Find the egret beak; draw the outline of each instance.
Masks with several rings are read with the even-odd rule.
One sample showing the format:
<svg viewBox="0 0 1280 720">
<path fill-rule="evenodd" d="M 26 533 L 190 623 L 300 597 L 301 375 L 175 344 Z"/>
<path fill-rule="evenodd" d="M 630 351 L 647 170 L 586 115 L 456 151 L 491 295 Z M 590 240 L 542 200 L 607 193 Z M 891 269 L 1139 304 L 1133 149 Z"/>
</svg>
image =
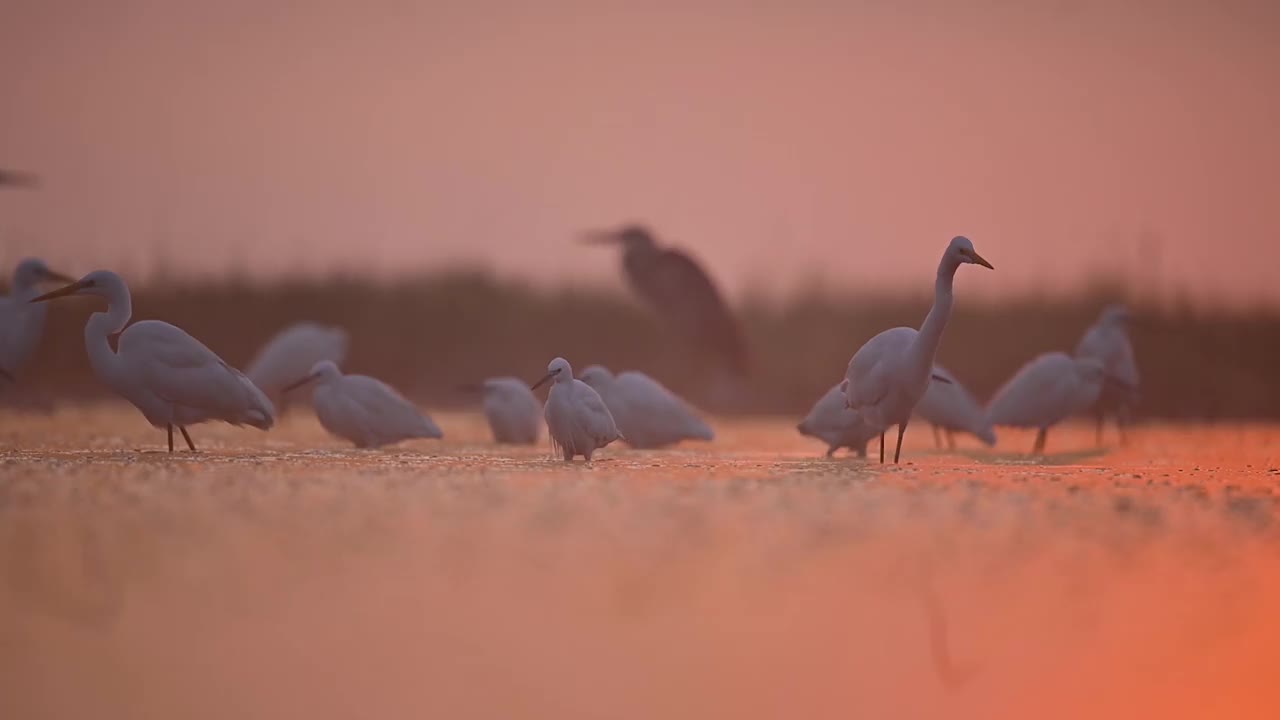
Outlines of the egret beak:
<svg viewBox="0 0 1280 720">
<path fill-rule="evenodd" d="M 46 269 L 41 271 L 40 275 L 42 280 L 50 282 L 57 282 L 67 284 L 75 282 L 75 278 L 50 270 Z"/>
<path fill-rule="evenodd" d="M 938 374 L 932 374 L 930 378 L 934 381 L 940 382 L 948 385 L 953 384 L 950 379 Z"/>
<path fill-rule="evenodd" d="M 580 243 L 591 245 L 600 245 L 617 244 L 621 242 L 621 238 L 617 233 L 610 231 L 591 231 L 583 234 L 580 238 Z"/>
<path fill-rule="evenodd" d="M 556 370 L 548 373 L 537 382 L 531 386 L 531 390 L 535 390 L 547 382 L 555 377 L 560 371 Z"/>
<path fill-rule="evenodd" d="M 286 393 L 303 386 L 319 377 L 314 374 L 310 374 L 282 388 L 281 392 Z"/>
<path fill-rule="evenodd" d="M 993 270 L 995 269 L 991 264 L 976 252 L 962 247 L 959 252 L 966 257 L 972 262 Z"/>
<path fill-rule="evenodd" d="M 70 284 L 64 287 L 39 296 L 30 300 L 31 303 L 42 302 L 62 297 L 76 294 L 81 290 L 91 285 L 91 283 L 81 280 Z"/>
</svg>

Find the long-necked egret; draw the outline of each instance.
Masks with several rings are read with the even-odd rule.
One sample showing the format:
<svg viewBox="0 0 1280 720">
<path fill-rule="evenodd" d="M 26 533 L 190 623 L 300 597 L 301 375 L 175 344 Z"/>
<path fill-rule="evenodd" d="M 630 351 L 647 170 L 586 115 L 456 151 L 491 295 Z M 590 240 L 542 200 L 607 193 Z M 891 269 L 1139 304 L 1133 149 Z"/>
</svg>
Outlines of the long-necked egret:
<svg viewBox="0 0 1280 720">
<path fill-rule="evenodd" d="M 216 419 L 235 425 L 249 425 L 266 431 L 274 423 L 274 409 L 267 396 L 242 374 L 193 337 L 173 325 L 158 320 L 145 320 L 128 325 L 132 313 L 130 292 L 124 280 L 112 272 L 100 269 L 65 287 L 32 299 L 35 303 L 72 295 L 101 297 L 107 301 L 107 312 L 92 313 L 83 333 L 90 362 L 99 378 L 138 408 L 155 428 L 167 428 L 169 451 L 173 452 L 173 428 L 177 425 L 191 451 L 196 449 L 185 426 Z M 113 351 L 110 340 L 117 335 L 117 350 Z"/>
<path fill-rule="evenodd" d="M 1109 412 L 1114 413 L 1118 430 L 1123 440 L 1125 426 L 1137 401 L 1140 379 L 1132 346 L 1127 332 L 1131 316 L 1126 306 L 1116 304 L 1104 309 L 1096 323 L 1087 330 L 1075 349 L 1075 356 L 1093 358 L 1100 362 L 1105 373 L 1120 382 L 1105 383 L 1094 408 L 1096 423 L 1096 442 L 1101 446 L 1105 416 Z"/>
<path fill-rule="evenodd" d="M 932 380 L 915 408 L 915 414 L 933 426 L 936 445 L 940 447 L 939 430 L 946 432 L 949 448 L 954 449 L 954 432 L 963 432 L 972 434 L 989 446 L 995 445 L 996 437 L 993 426 L 987 417 L 985 410 L 948 370 L 936 364 L 933 369 Z"/>
<path fill-rule="evenodd" d="M 1104 383 L 1123 382 L 1108 377 L 1098 361 L 1091 358 L 1076 358 L 1061 352 L 1049 352 L 1038 356 L 1026 364 L 996 392 L 988 407 L 988 418 L 994 425 L 1037 428 L 1038 432 L 1033 450 L 1037 454 L 1043 453 L 1048 429 L 1071 416 L 1084 412 L 1095 404 Z"/>
<path fill-rule="evenodd" d="M 343 328 L 326 326 L 311 322 L 300 322 L 289 326 L 277 333 L 262 347 L 244 372 L 275 404 L 278 416 L 284 415 L 290 400 L 299 393 L 284 394 L 283 388 L 311 371 L 319 361 L 328 360 L 339 366 L 344 362 L 347 354 L 349 341 L 347 332 Z"/>
<path fill-rule="evenodd" d="M 836 384 L 819 399 L 797 428 L 800 434 L 820 439 L 828 445 L 827 457 L 832 457 L 837 449 L 844 447 L 854 451 L 858 457 L 866 457 L 866 444 L 877 434 L 876 430 L 864 423 L 857 412 L 847 407 L 846 400 L 840 384 Z"/>
<path fill-rule="evenodd" d="M 929 385 L 935 354 L 951 312 L 954 276 L 960 264 L 977 264 L 993 270 L 991 265 L 976 252 L 969 239 L 958 236 L 952 239 L 944 253 L 937 269 L 934 303 L 919 330 L 906 327 L 898 327 L 883 331 L 866 342 L 849 361 L 844 388 L 849 407 L 857 411 L 880 435 L 880 461 L 884 462 L 884 433 L 891 424 L 899 426 L 894 462 L 899 462 L 902 441 L 911 413 Z"/>
<path fill-rule="evenodd" d="M 545 417 L 554 448 L 562 452 L 565 461 L 570 461 L 577 455 L 581 455 L 589 463 L 594 452 L 621 437 L 613 417 L 600 395 L 588 384 L 575 378 L 568 360 L 558 357 L 549 362 L 547 374 L 531 387 L 536 389 L 549 381 L 553 381 L 545 407 Z"/>
<path fill-rule="evenodd" d="M 30 301 L 40 293 L 40 284 L 48 282 L 71 283 L 74 279 L 51 270 L 39 258 L 28 258 L 20 261 L 14 272 L 9 296 L 0 298 L 0 376 L 11 380 L 26 363 L 39 343 L 47 313 L 47 306 L 40 304 L 31 305 Z"/>
<path fill-rule="evenodd" d="M 588 233 L 583 239 L 589 244 L 619 244 L 623 250 L 622 262 L 624 273 L 632 290 L 691 346 L 707 351 L 718 358 L 720 363 L 738 375 L 744 375 L 749 366 L 749 353 L 741 328 L 708 273 L 686 253 L 676 249 L 660 247 L 647 227 L 630 225 L 615 231 L 599 231 Z"/>
<path fill-rule="evenodd" d="M 632 447 L 642 449 L 653 449 L 675 444 L 683 440 L 714 440 L 714 432 L 686 402 L 646 374 L 635 371 L 628 371 L 615 376 L 604 366 L 592 365 L 582 371 L 578 377 L 597 391 L 604 401 L 626 443 Z"/>
<path fill-rule="evenodd" d="M 351 442 L 358 448 L 375 448 L 409 439 L 420 438 L 437 439 L 443 437 L 442 431 L 431 419 L 394 389 L 380 380 L 365 375 L 344 375 L 335 363 L 326 359 L 316 363 L 307 375 L 284 388 L 285 393 L 294 390 L 314 381 L 316 385 L 311 400 L 319 421 L 328 432 Z"/>
<path fill-rule="evenodd" d="M 532 444 L 537 442 L 543 420 L 543 407 L 524 380 L 512 377 L 493 377 L 485 380 L 479 388 L 483 395 L 483 411 L 496 442 L 511 444 Z"/>
</svg>

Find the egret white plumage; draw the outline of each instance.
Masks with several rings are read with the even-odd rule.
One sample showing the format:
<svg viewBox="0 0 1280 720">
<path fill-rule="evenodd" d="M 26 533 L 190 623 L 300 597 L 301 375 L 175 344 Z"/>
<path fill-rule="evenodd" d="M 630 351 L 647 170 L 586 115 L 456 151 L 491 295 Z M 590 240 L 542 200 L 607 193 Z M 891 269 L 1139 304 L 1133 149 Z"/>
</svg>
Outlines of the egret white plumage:
<svg viewBox="0 0 1280 720">
<path fill-rule="evenodd" d="M 954 432 L 963 432 L 972 434 L 989 446 L 996 444 L 996 436 L 985 410 L 948 370 L 936 364 L 933 368 L 933 379 L 915 409 L 915 414 L 933 425 L 936 445 L 941 445 L 938 435 L 939 430 L 946 432 L 949 447 L 954 449 Z M 946 381 L 937 381 L 938 377 Z"/>
<path fill-rule="evenodd" d="M 634 448 L 651 449 L 672 445 L 684 440 L 714 440 L 714 432 L 697 414 L 691 406 L 660 383 L 642 372 L 627 371 L 615 376 L 604 366 L 592 365 L 582 371 L 578 377 L 597 391 L 604 401 L 626 443 Z"/>
<path fill-rule="evenodd" d="M 71 283 L 74 279 L 51 270 L 39 258 L 26 258 L 16 265 L 8 297 L 0 297 L 0 376 L 12 381 L 31 356 L 38 344 L 43 330 L 48 308 L 42 304 L 32 304 L 28 302 L 40 294 L 40 285 L 48 282 Z"/>
<path fill-rule="evenodd" d="M 496 443 L 531 444 L 538 442 L 542 421 L 543 407 L 524 380 L 512 377 L 496 377 L 487 379 L 481 384 L 480 389 L 483 394 L 483 410 Z"/>
<path fill-rule="evenodd" d="M 1073 357 L 1061 352 L 1050 352 L 1039 355 L 1019 369 L 1016 374 L 999 389 L 988 405 L 988 418 L 994 425 L 1037 428 L 1038 432 L 1033 450 L 1036 454 L 1043 453 L 1048 429 L 1071 416 L 1084 412 L 1094 405 L 1104 383 L 1121 381 L 1108 378 L 1101 364 L 1095 359 Z"/>
<path fill-rule="evenodd" d="M 623 248 L 623 270 L 631 288 L 668 325 L 685 341 L 716 356 L 722 364 L 737 375 L 744 375 L 749 366 L 749 355 L 744 336 L 738 323 L 709 274 L 684 251 L 659 246 L 648 229 L 638 225 L 630 225 L 615 231 L 600 231 L 588 233 L 583 240 L 591 244 L 617 244 Z"/>
<path fill-rule="evenodd" d="M 322 359 L 306 375 L 283 389 L 288 392 L 312 382 L 317 383 L 312 396 L 312 403 L 319 421 L 328 432 L 351 442 L 358 448 L 375 448 L 409 439 L 420 438 L 437 439 L 443 437 L 442 431 L 430 418 L 386 383 L 365 375 L 344 375 L 334 362 Z"/>
<path fill-rule="evenodd" d="M 948 244 L 937 269 L 934 303 L 919 330 L 906 327 L 898 327 L 883 331 L 866 342 L 850 360 L 843 389 L 849 406 L 880 434 L 880 461 L 884 462 L 884 433 L 891 424 L 899 426 L 894 462 L 899 462 L 902 441 L 911 414 L 930 383 L 934 357 L 950 314 L 953 301 L 953 281 L 957 268 L 963 264 L 977 264 L 993 270 L 991 265 L 976 252 L 971 242 L 963 236 L 957 236 Z"/>
<path fill-rule="evenodd" d="M 531 387 L 536 389 L 549 381 L 553 381 L 545 407 L 544 413 L 553 446 L 561 452 L 565 461 L 570 461 L 577 455 L 582 455 L 588 463 L 595 451 L 622 437 L 605 402 L 589 384 L 574 378 L 571 365 L 563 358 L 558 357 L 549 362 L 547 374 Z"/>
<path fill-rule="evenodd" d="M 819 399 L 797 428 L 801 434 L 823 440 L 828 446 L 827 457 L 833 456 L 835 451 L 842 447 L 852 450 L 860 457 L 866 457 L 866 444 L 879 433 L 876 429 L 868 426 L 861 418 L 857 412 L 847 407 L 846 399 L 840 384 L 836 384 Z"/>
<path fill-rule="evenodd" d="M 319 361 L 328 360 L 339 366 L 344 362 L 347 354 L 349 341 L 347 332 L 339 327 L 326 326 L 312 322 L 299 322 L 285 328 L 272 337 L 259 351 L 244 372 L 275 404 L 278 416 L 284 414 L 290 398 L 297 393 L 284 394 L 283 389 L 311 371 Z"/>
<path fill-rule="evenodd" d="M 173 452 L 173 427 L 178 426 L 190 450 L 196 451 L 186 426 L 217 419 L 235 425 L 249 425 L 266 431 L 274 423 L 274 409 L 268 398 L 250 380 L 185 331 L 163 321 L 145 320 L 128 325 L 132 314 L 131 296 L 125 281 L 113 272 L 100 269 L 61 289 L 33 298 L 34 303 L 72 295 L 101 297 L 107 301 L 107 312 L 92 313 L 83 333 L 90 362 L 96 375 L 117 393 L 135 405 L 155 428 L 167 428 L 169 451 Z M 111 348 L 111 338 L 118 337 L 116 351 Z"/>
<path fill-rule="evenodd" d="M 1105 417 L 1108 412 L 1114 413 L 1118 429 L 1123 440 L 1124 428 L 1137 401 L 1140 380 L 1134 353 L 1127 330 L 1132 317 L 1125 306 L 1117 304 L 1104 309 L 1096 323 L 1087 330 L 1075 349 L 1075 356 L 1093 358 L 1100 362 L 1105 373 L 1120 382 L 1105 383 L 1094 408 L 1096 423 L 1096 443 L 1101 444 Z"/>
</svg>

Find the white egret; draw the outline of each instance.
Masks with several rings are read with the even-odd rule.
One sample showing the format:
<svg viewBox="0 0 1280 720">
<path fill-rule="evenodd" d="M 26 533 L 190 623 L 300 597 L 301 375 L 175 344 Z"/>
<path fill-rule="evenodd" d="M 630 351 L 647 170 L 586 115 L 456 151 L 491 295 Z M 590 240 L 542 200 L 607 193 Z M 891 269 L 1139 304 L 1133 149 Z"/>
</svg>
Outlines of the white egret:
<svg viewBox="0 0 1280 720">
<path fill-rule="evenodd" d="M 554 381 L 549 392 L 544 412 L 553 447 L 562 452 L 565 461 L 570 461 L 577 455 L 582 455 L 588 463 L 595 451 L 622 437 L 608 408 L 598 393 L 588 384 L 575 378 L 568 360 L 558 357 L 549 362 L 547 374 L 532 386 L 534 390 L 549 381 Z"/>
<path fill-rule="evenodd" d="M 335 363 L 327 359 L 316 363 L 308 374 L 282 389 L 288 392 L 314 381 L 317 383 L 312 396 L 312 403 L 319 421 L 328 432 L 351 442 L 358 448 L 375 448 L 413 438 L 439 439 L 444 435 L 437 425 L 413 404 L 384 382 L 365 375 L 344 375 Z"/>
<path fill-rule="evenodd" d="M 664 447 L 687 439 L 709 441 L 714 439 L 713 431 L 686 402 L 646 374 L 635 371 L 628 371 L 615 376 L 604 366 L 592 365 L 582 371 L 578 377 L 593 388 L 603 399 L 627 444 L 634 448 L 649 449 Z"/>
<path fill-rule="evenodd" d="M 1074 358 L 1062 352 L 1048 352 L 1040 355 L 1019 369 L 1015 375 L 998 390 L 988 405 L 988 418 L 994 425 L 1037 428 L 1038 432 L 1033 450 L 1037 454 L 1043 453 L 1048 429 L 1069 417 L 1087 411 L 1097 400 L 1104 383 L 1123 381 L 1107 377 L 1100 362 L 1091 358 Z"/>
<path fill-rule="evenodd" d="M 623 248 L 623 268 L 630 287 L 668 325 L 687 342 L 716 356 L 723 365 L 739 376 L 746 374 L 749 363 L 749 352 L 740 326 L 708 273 L 684 251 L 659 246 L 648 229 L 638 225 L 629 225 L 618 230 L 590 232 L 583 239 L 589 244 L 616 244 Z"/>
<path fill-rule="evenodd" d="M 827 457 L 831 457 L 837 449 L 844 447 L 854 451 L 858 457 L 866 457 L 866 444 L 877 434 L 876 430 L 864 423 L 857 412 L 848 408 L 840 384 L 836 384 L 820 398 L 797 428 L 800 434 L 820 439 L 828 444 Z"/>
<path fill-rule="evenodd" d="M 862 418 L 880 433 L 880 461 L 884 462 L 884 433 L 891 424 L 899 426 L 894 462 L 899 462 L 902 440 L 912 412 L 929 385 L 935 354 L 951 312 L 954 274 L 961 264 L 977 264 L 993 270 L 991 264 L 981 257 L 967 238 L 957 235 L 949 244 L 937 268 L 934 303 L 919 330 L 906 327 L 898 327 L 883 331 L 866 342 L 849 361 L 844 388 L 849 407 L 859 412 Z"/>
<path fill-rule="evenodd" d="M 1123 440 L 1125 425 L 1136 402 L 1140 380 L 1133 349 L 1128 334 L 1128 326 L 1132 318 L 1124 305 L 1112 305 L 1103 310 L 1097 322 L 1089 328 L 1075 348 L 1075 356 L 1094 358 L 1100 362 L 1105 373 L 1120 382 L 1104 384 L 1098 400 L 1094 407 L 1096 422 L 1096 443 L 1101 445 L 1105 416 L 1109 411 L 1115 414 L 1117 426 Z"/>
<path fill-rule="evenodd" d="M 50 270 L 42 260 L 35 258 L 26 258 L 19 263 L 14 272 L 9 296 L 0 298 L 0 376 L 12 381 L 31 356 L 38 344 L 43 330 L 48 308 L 42 304 L 31 304 L 30 300 L 40 294 L 40 284 L 48 282 L 71 283 L 75 279 Z"/>
<path fill-rule="evenodd" d="M 478 387 L 483 394 L 483 410 L 496 442 L 511 444 L 532 444 L 538 441 L 542 420 L 543 407 L 524 380 L 512 377 L 497 377 L 487 379 Z"/>
<path fill-rule="evenodd" d="M 65 287 L 32 299 L 35 303 L 72 295 L 101 297 L 107 301 L 107 312 L 92 313 L 83 333 L 90 362 L 97 376 L 117 393 L 135 405 L 155 428 L 167 428 L 169 451 L 173 452 L 173 427 L 178 426 L 190 450 L 196 451 L 186 426 L 217 419 L 235 425 L 249 425 L 266 431 L 274 423 L 274 409 L 268 398 L 249 379 L 183 330 L 162 321 L 146 320 L 127 325 L 132 315 L 131 296 L 125 281 L 113 272 L 100 269 Z M 111 338 L 116 337 L 117 350 L 112 351 Z"/>
<path fill-rule="evenodd" d="M 347 333 L 343 328 L 326 326 L 311 322 L 301 322 L 289 326 L 274 335 L 259 351 L 244 372 L 275 404 L 278 415 L 283 415 L 286 410 L 289 397 L 283 391 L 284 387 L 310 372 L 319 361 L 328 360 L 339 366 L 345 361 L 349 342 Z"/>
<path fill-rule="evenodd" d="M 946 432 L 949 448 L 954 449 L 954 432 L 964 432 L 972 434 L 989 446 L 996 444 L 996 436 L 985 410 L 948 370 L 936 364 L 933 368 L 933 380 L 916 406 L 915 414 L 933 426 L 936 445 L 940 447 L 939 430 Z"/>
</svg>

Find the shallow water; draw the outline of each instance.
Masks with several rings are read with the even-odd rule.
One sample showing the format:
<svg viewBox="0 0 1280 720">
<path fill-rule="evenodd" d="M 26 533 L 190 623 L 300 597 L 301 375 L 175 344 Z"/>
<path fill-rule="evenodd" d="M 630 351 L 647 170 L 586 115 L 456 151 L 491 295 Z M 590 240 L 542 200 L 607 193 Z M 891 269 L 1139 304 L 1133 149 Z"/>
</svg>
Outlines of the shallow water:
<svg viewBox="0 0 1280 720">
<path fill-rule="evenodd" d="M 935 451 L 927 427 L 911 431 L 900 467 L 821 457 L 819 445 L 796 434 L 791 420 L 719 421 L 719 442 L 657 453 L 609 449 L 590 467 L 550 460 L 549 448 L 492 447 L 477 415 L 437 415 L 448 437 L 375 452 L 348 449 L 300 415 L 268 434 L 216 425 L 192 428 L 199 454 L 161 452 L 165 438 L 127 407 L 104 406 L 0 419 L 0 717 L 190 718 L 371 717 L 526 718 L 883 718 L 1280 717 L 1280 517 L 1280 427 L 1143 427 L 1123 446 L 1094 450 L 1091 428 L 1051 433 L 1050 457 L 1036 462 L 1015 451 L 1031 447 L 1031 433 L 1006 433 L 997 452 L 965 439 L 957 452 Z"/>
</svg>

